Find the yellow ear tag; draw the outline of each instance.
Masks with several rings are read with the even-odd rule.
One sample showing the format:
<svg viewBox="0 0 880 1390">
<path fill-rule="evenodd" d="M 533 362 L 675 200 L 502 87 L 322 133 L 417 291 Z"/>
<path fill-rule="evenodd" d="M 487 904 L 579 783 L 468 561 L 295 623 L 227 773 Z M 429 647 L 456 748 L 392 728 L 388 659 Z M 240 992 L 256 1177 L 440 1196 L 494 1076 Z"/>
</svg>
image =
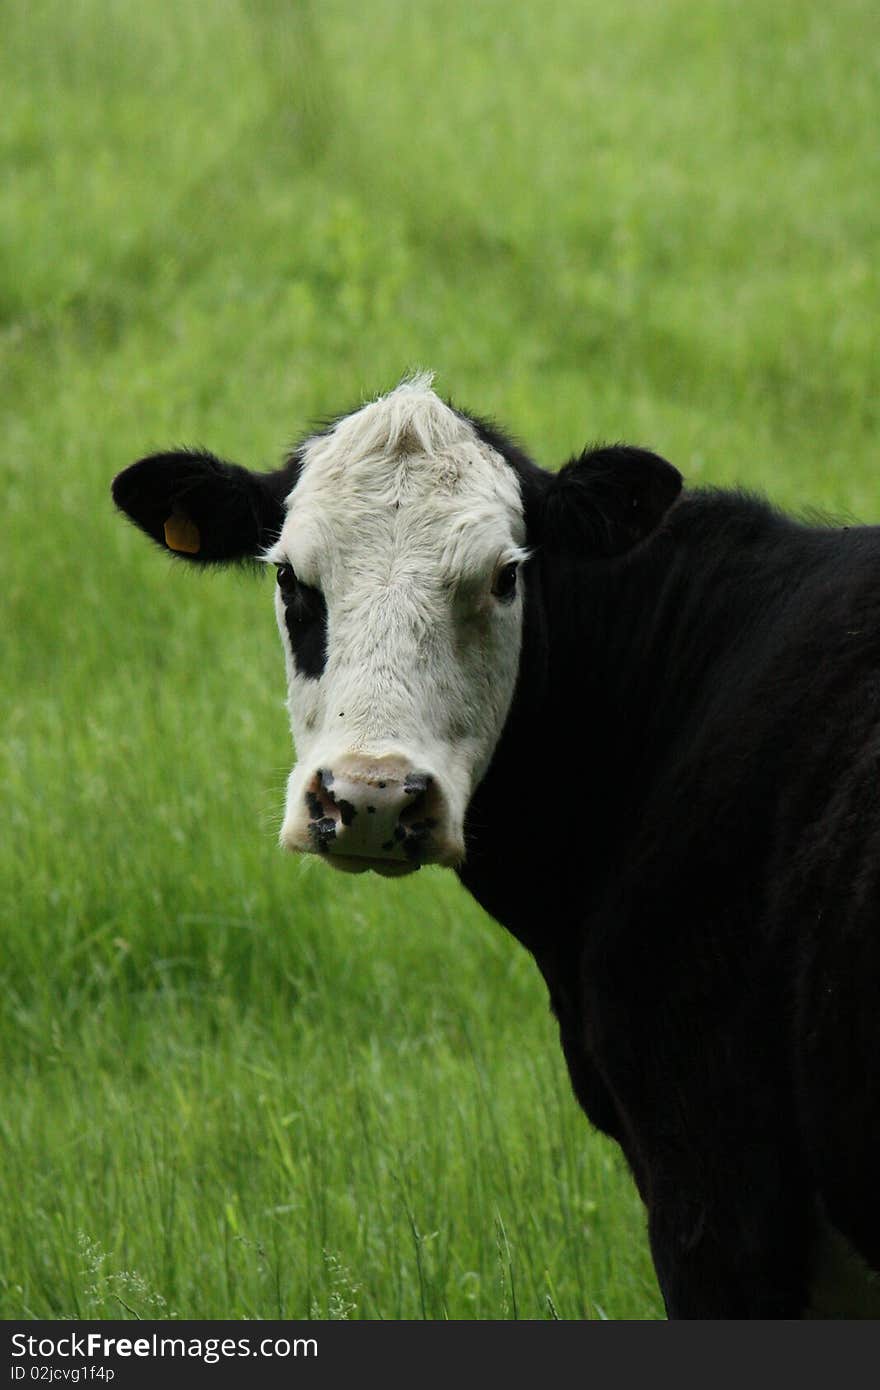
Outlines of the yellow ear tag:
<svg viewBox="0 0 880 1390">
<path fill-rule="evenodd" d="M 200 548 L 200 535 L 198 527 L 190 520 L 181 514 L 175 512 L 164 522 L 164 535 L 167 546 L 172 550 L 189 554 L 197 554 Z"/>
</svg>

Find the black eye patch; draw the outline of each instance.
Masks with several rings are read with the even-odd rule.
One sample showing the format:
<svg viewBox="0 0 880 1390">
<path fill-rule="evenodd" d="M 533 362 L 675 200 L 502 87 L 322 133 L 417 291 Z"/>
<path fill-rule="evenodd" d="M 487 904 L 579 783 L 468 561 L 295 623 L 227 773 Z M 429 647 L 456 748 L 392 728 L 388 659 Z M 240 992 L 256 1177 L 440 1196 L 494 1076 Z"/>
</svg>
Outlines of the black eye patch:
<svg viewBox="0 0 880 1390">
<path fill-rule="evenodd" d="M 297 670 L 308 679 L 319 679 L 325 669 L 327 656 L 327 612 L 325 598 L 319 589 L 300 583 L 290 565 L 282 564 L 277 567 L 277 582 L 284 606 L 286 625 Z"/>
</svg>

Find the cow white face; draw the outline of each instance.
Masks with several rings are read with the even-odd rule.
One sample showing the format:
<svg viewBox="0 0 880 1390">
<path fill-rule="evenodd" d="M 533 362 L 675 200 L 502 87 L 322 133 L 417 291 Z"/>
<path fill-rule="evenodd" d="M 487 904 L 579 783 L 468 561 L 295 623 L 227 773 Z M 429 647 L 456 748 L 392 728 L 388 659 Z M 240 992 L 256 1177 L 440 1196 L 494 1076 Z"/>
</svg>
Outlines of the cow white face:
<svg viewBox="0 0 880 1390">
<path fill-rule="evenodd" d="M 277 567 L 275 608 L 287 665 L 290 718 L 298 759 L 289 780 L 281 842 L 291 850 L 323 853 L 338 867 L 402 874 L 427 861 L 456 865 L 464 856 L 464 816 L 471 794 L 487 768 L 511 704 L 520 653 L 525 525 L 517 477 L 505 460 L 480 438 L 474 426 L 443 403 L 423 378 L 405 384 L 306 443 L 279 539 L 265 557 Z"/>
</svg>

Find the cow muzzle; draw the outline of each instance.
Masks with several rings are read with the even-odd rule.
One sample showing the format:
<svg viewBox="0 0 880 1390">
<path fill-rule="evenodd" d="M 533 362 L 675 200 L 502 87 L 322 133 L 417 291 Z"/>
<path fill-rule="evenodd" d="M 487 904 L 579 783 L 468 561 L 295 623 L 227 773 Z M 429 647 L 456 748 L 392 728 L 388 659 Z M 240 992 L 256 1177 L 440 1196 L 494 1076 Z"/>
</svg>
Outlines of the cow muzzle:
<svg viewBox="0 0 880 1390">
<path fill-rule="evenodd" d="M 463 840 L 452 829 L 448 800 L 437 778 L 401 756 L 389 755 L 373 758 L 348 754 L 308 775 L 289 810 L 282 832 L 282 843 L 290 850 L 320 854 L 337 868 L 358 873 L 370 868 L 388 876 L 401 876 L 428 862 L 454 866 L 463 860 Z"/>
</svg>

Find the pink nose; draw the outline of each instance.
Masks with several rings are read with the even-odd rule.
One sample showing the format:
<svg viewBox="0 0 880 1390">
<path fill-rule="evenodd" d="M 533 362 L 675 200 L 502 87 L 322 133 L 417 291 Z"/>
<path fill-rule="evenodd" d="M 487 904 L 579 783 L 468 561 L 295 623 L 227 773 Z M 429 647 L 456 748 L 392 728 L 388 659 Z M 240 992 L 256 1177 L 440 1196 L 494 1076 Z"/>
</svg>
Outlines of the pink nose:
<svg viewBox="0 0 880 1390">
<path fill-rule="evenodd" d="M 309 818 L 308 834 L 313 849 L 322 854 L 404 862 L 414 865 L 443 856 L 447 816 L 446 802 L 433 775 L 417 769 L 406 760 L 390 756 L 374 759 L 350 756 L 338 760 L 333 768 L 320 767 L 308 781 L 305 797 Z"/>
</svg>

